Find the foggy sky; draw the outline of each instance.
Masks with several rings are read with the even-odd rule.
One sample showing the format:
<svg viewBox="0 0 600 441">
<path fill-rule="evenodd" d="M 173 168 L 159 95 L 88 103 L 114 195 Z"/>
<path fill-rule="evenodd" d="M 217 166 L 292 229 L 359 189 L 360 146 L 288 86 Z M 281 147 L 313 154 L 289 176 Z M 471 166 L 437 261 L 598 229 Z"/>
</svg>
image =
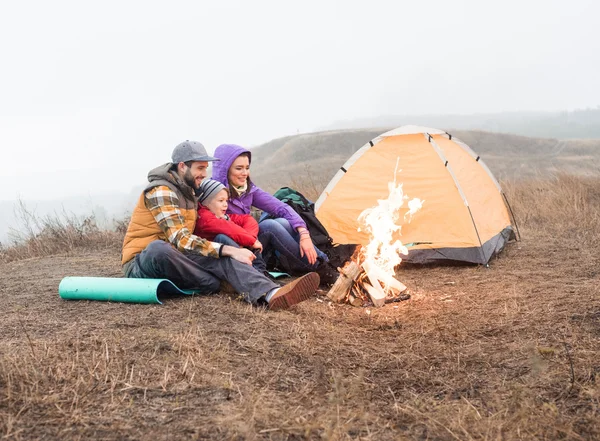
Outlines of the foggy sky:
<svg viewBox="0 0 600 441">
<path fill-rule="evenodd" d="M 452 114 L 531 110 L 569 110 L 600 105 L 600 33 L 597 23 L 600 7 L 594 1 L 509 1 L 499 2 L 463 1 L 221 1 L 116 1 L 91 2 L 59 1 L 3 2 L 0 11 L 0 43 L 2 62 L 0 73 L 0 183 L 5 190 L 0 199 L 51 199 L 83 193 L 127 192 L 144 181 L 148 169 L 168 161 L 173 147 L 185 138 L 203 142 L 210 151 L 225 142 L 251 146 L 281 136 L 310 131 L 335 121 L 381 115 Z"/>
</svg>

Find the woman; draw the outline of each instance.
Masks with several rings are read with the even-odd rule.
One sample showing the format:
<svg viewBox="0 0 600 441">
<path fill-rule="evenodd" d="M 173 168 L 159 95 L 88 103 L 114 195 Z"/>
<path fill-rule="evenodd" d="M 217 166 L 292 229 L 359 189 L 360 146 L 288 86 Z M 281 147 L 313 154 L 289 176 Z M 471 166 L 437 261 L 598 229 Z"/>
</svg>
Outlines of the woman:
<svg viewBox="0 0 600 441">
<path fill-rule="evenodd" d="M 331 283 L 337 274 L 333 274 L 327 264 L 328 257 L 315 247 L 305 223 L 299 215 L 288 205 L 256 186 L 250 179 L 250 172 L 251 155 L 250 151 L 240 146 L 231 144 L 223 144 L 216 148 L 214 155 L 219 161 L 213 163 L 213 178 L 228 187 L 230 194 L 227 213 L 236 214 L 250 214 L 251 207 L 255 207 L 271 215 L 272 219 L 265 219 L 260 222 L 258 240 L 262 243 L 264 259 L 268 262 L 269 254 L 274 251 L 283 269 L 295 274 L 313 271 L 319 272 L 323 283 Z"/>
</svg>

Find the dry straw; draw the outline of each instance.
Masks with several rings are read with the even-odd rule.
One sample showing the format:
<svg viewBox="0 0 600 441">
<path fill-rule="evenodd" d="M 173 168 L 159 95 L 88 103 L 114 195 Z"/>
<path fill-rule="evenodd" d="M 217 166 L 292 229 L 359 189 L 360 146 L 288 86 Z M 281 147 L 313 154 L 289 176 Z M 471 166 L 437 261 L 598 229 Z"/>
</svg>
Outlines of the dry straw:
<svg viewBox="0 0 600 441">
<path fill-rule="evenodd" d="M 510 245 L 488 268 L 473 266 L 401 267 L 399 276 L 411 290 L 412 300 L 370 311 L 345 305 L 330 305 L 324 297 L 303 303 L 291 311 L 275 313 L 255 308 L 222 294 L 172 300 L 161 306 L 59 301 L 55 288 L 63 275 L 120 274 L 118 251 L 113 245 L 98 251 L 101 241 L 90 241 L 90 248 L 73 246 L 68 250 L 54 249 L 64 255 L 0 263 L 0 291 L 2 295 L 0 357 L 0 438 L 20 440 L 47 439 L 169 439 L 282 440 L 322 439 L 337 440 L 600 440 L 600 353 L 600 294 L 598 286 L 598 256 L 600 180 L 561 175 L 548 179 L 504 184 L 520 223 L 523 242 Z M 41 248 L 41 256 L 52 250 Z"/>
</svg>

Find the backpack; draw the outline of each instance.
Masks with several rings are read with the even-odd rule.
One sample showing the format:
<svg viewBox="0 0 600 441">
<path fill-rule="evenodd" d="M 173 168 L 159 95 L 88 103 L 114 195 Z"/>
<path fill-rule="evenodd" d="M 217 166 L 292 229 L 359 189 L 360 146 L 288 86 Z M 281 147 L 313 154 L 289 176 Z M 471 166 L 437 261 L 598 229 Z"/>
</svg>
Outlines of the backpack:
<svg viewBox="0 0 600 441">
<path fill-rule="evenodd" d="M 356 250 L 357 244 L 334 244 L 332 239 L 326 229 L 318 219 L 314 211 L 314 203 L 310 201 L 303 195 L 299 192 L 289 187 L 283 187 L 274 193 L 274 197 L 284 202 L 294 209 L 305 222 L 309 231 L 314 245 L 327 255 L 329 259 L 328 265 L 333 268 L 342 267 L 352 256 Z M 270 218 L 265 212 L 261 219 Z"/>
<path fill-rule="evenodd" d="M 333 240 L 329 235 L 326 229 L 318 219 L 314 211 L 314 203 L 310 201 L 303 195 L 299 192 L 289 187 L 283 187 L 275 192 L 273 196 L 290 206 L 303 220 L 306 224 L 313 242 L 319 249 L 331 247 L 333 244 Z"/>
</svg>

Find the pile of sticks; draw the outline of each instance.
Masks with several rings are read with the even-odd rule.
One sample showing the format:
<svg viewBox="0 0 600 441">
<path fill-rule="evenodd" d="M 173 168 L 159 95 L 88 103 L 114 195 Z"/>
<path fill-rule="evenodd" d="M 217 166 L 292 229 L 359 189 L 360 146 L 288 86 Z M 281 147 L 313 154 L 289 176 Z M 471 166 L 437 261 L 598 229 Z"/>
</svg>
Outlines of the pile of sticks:
<svg viewBox="0 0 600 441">
<path fill-rule="evenodd" d="M 367 261 L 360 265 L 352 260 L 345 264 L 343 268 L 337 268 L 340 272 L 340 276 L 329 291 L 327 295 L 333 302 L 347 302 L 355 306 L 362 306 L 366 301 L 370 300 L 374 306 L 379 307 L 391 301 L 404 300 L 410 297 L 402 294 L 407 288 L 406 286 L 393 277 L 386 274 L 373 265 L 369 265 Z"/>
</svg>

